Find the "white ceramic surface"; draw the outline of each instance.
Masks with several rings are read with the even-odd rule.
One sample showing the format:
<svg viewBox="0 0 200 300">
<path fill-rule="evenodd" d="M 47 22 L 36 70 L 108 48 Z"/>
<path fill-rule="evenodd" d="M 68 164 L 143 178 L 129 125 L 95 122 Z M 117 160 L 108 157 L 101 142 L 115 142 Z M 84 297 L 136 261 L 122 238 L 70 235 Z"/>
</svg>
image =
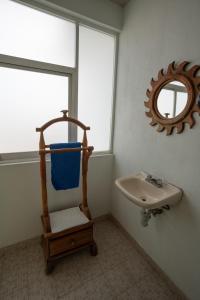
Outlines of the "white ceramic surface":
<svg viewBox="0 0 200 300">
<path fill-rule="evenodd" d="M 115 184 L 124 195 L 131 201 L 137 205 L 141 207 L 148 208 L 157 208 L 161 207 L 165 205 L 173 205 L 180 201 L 182 197 L 182 191 L 180 188 L 176 187 L 171 184 L 164 182 L 162 187 L 158 187 L 150 183 L 145 180 L 147 174 L 141 171 L 139 174 L 126 177 L 122 177 L 118 179 L 116 179 Z"/>
</svg>

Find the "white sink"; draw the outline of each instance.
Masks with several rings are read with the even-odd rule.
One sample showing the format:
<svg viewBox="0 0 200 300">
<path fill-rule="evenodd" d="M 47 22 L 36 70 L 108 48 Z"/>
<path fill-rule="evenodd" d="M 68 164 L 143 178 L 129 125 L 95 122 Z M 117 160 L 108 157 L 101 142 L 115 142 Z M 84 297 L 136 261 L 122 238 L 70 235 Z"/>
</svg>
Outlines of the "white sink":
<svg viewBox="0 0 200 300">
<path fill-rule="evenodd" d="M 158 187 L 146 181 L 147 174 L 143 172 L 139 173 L 139 174 L 126 177 L 121 177 L 114 182 L 121 192 L 131 201 L 137 205 L 144 208 L 150 209 L 159 208 L 166 205 L 173 205 L 180 201 L 182 197 L 182 191 L 180 188 L 176 187 L 171 184 L 165 182 L 162 187 Z"/>
</svg>

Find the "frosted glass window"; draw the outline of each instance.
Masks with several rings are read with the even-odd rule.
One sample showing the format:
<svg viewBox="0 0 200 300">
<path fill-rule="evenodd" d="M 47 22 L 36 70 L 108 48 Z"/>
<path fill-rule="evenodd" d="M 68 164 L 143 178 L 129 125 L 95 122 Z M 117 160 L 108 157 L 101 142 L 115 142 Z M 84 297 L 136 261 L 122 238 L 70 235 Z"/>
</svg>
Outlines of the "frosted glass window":
<svg viewBox="0 0 200 300">
<path fill-rule="evenodd" d="M 1 85 L 0 94 L 0 103 L 1 107 L 0 114 L 0 137 L 1 141 L 0 148 L 0 153 L 26 152 L 38 150 L 39 134 L 35 132 L 36 127 L 40 127 L 46 122 L 55 117 L 61 116 L 60 110 L 68 108 L 68 77 L 21 70 L 12 69 L 0 67 L 0 81 Z M 52 126 L 52 130 L 47 129 L 47 143 L 58 142 L 64 142 L 68 140 L 68 137 L 66 124 L 62 125 Z"/>
<path fill-rule="evenodd" d="M 9 0 L 0 0 L 0 53 L 2 54 L 14 56 L 38 61 L 67 66 L 71 67 L 75 67 L 75 24 L 71 22 L 50 15 L 28 7 Z"/>
<path fill-rule="evenodd" d="M 177 92 L 176 105 L 176 115 L 180 114 L 184 109 L 187 103 L 188 95 L 187 93 L 181 92 Z"/>
<path fill-rule="evenodd" d="M 160 92 L 158 99 L 158 101 L 157 105 L 159 109 L 159 111 L 161 115 L 165 116 L 165 114 L 169 114 L 168 117 L 169 118 L 173 118 L 174 100 L 174 91 L 169 90 L 165 89 L 162 89 Z"/>
<path fill-rule="evenodd" d="M 82 122 L 91 127 L 91 129 L 88 135 L 89 143 L 94 146 L 95 151 L 105 151 L 110 149 L 111 126 L 112 112 L 113 87 L 114 69 L 115 43 L 114 37 L 92 29 L 80 25 L 79 42 L 79 77 L 78 100 L 78 117 Z M 79 139 L 82 138 L 82 134 L 79 130 Z"/>
</svg>

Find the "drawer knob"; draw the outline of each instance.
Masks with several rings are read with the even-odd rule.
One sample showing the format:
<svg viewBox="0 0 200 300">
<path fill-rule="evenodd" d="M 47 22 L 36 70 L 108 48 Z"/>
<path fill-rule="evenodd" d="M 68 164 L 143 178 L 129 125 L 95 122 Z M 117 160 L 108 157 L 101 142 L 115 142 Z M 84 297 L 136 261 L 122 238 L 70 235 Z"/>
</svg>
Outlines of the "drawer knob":
<svg viewBox="0 0 200 300">
<path fill-rule="evenodd" d="M 73 240 L 71 240 L 71 245 L 74 246 L 75 245 L 75 241 Z"/>
</svg>

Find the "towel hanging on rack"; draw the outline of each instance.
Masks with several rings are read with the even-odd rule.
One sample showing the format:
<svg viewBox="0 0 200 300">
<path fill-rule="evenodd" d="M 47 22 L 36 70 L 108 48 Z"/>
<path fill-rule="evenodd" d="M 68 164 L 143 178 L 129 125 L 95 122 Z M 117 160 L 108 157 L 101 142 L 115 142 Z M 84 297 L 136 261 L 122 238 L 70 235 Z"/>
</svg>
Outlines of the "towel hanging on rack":
<svg viewBox="0 0 200 300">
<path fill-rule="evenodd" d="M 80 168 L 80 160 L 81 156 L 80 151 L 76 152 L 72 152 L 56 153 L 51 153 L 51 180 L 53 185 L 56 190 L 62 190 L 74 188 L 79 186 Z M 67 143 L 51 144 L 50 147 L 51 150 L 57 149 L 70 148 L 77 148 L 81 147 L 81 143 L 77 142 L 75 143 Z"/>
</svg>

